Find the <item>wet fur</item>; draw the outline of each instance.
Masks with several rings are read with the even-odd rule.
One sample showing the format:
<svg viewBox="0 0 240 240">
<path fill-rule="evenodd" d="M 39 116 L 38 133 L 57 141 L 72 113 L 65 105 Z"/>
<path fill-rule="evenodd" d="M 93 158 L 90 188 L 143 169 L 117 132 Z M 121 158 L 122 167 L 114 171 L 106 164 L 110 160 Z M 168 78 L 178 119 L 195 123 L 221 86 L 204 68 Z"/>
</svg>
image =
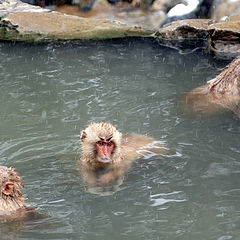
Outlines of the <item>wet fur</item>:
<svg viewBox="0 0 240 240">
<path fill-rule="evenodd" d="M 213 79 L 207 82 L 207 84 L 197 88 L 189 92 L 185 95 L 181 101 L 182 105 L 186 111 L 195 112 L 215 113 L 221 111 L 230 110 L 240 117 L 240 56 L 236 57 L 229 65 L 225 67 L 221 73 Z"/>
<path fill-rule="evenodd" d="M 26 205 L 21 190 L 23 186 L 21 179 L 17 172 L 15 172 L 13 168 L 9 168 L 4 166 L 0 166 L 0 217 L 0 221 L 4 221 L 27 220 L 38 219 L 43 217 L 43 215 L 37 212 L 34 208 L 27 206 Z M 13 188 L 12 193 L 8 195 L 4 194 L 3 190 L 5 186 L 8 182 L 9 183 L 13 184 Z"/>
<path fill-rule="evenodd" d="M 112 163 L 116 163 L 122 160 L 121 149 L 121 142 L 122 134 L 118 132 L 114 126 L 108 123 L 102 122 L 98 122 L 100 123 L 93 123 L 88 126 L 82 133 L 81 139 L 85 133 L 87 138 L 83 139 L 82 138 L 81 150 L 82 154 L 81 159 L 81 161 L 90 165 L 96 165 L 103 166 L 106 164 L 98 163 L 96 160 L 96 142 L 100 140 L 101 138 L 104 139 L 109 139 L 111 136 L 111 140 L 115 143 L 114 155 L 113 153 L 112 159 Z"/>
<path fill-rule="evenodd" d="M 82 133 L 81 153 L 82 154 L 78 163 L 83 179 L 88 186 L 97 186 L 102 185 L 123 177 L 124 174 L 129 168 L 134 159 L 135 159 L 142 155 L 138 152 L 141 150 L 147 145 L 154 142 L 154 139 L 150 137 L 136 134 L 132 134 L 122 135 L 112 124 L 104 122 L 99 122 L 90 124 Z M 99 137 L 106 139 L 112 136 L 111 140 L 115 142 L 115 147 L 111 163 L 107 163 L 107 164 L 96 161 L 96 142 L 99 141 Z M 163 149 L 160 149 L 161 153 L 163 152 Z"/>
<path fill-rule="evenodd" d="M 0 186 L 1 190 L 0 203 L 0 215 L 8 214 L 18 210 L 19 209 L 25 207 L 24 199 L 21 192 L 21 188 L 23 187 L 21 180 L 21 179 L 18 174 L 18 173 L 15 172 L 13 168 L 9 168 L 2 166 L 0 166 Z M 10 182 L 14 184 L 13 190 L 12 194 L 9 195 L 5 195 L 2 190 L 7 182 Z"/>
</svg>

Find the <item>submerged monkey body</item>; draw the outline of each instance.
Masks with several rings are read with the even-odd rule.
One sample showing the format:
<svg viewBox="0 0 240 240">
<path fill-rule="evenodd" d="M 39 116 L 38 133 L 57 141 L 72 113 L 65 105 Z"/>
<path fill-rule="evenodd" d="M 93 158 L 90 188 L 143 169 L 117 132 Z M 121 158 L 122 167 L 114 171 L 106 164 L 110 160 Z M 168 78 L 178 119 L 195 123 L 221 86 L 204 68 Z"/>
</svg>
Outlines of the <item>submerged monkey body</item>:
<svg viewBox="0 0 240 240">
<path fill-rule="evenodd" d="M 221 111 L 229 110 L 233 112 L 240 117 L 240 56 L 236 57 L 231 63 L 224 68 L 222 72 L 213 79 L 208 81 L 207 84 L 194 89 L 186 94 L 182 100 L 183 105 L 186 111 L 199 112 L 211 113 L 215 113 Z"/>
<path fill-rule="evenodd" d="M 104 122 L 91 123 L 82 133 L 81 136 L 81 155 L 79 163 L 82 176 L 84 180 L 88 185 L 93 186 L 104 184 L 107 184 L 112 181 L 118 178 L 123 176 L 124 174 L 129 168 L 134 160 L 142 155 L 140 150 L 143 150 L 150 144 L 154 142 L 154 139 L 150 137 L 137 134 L 130 134 L 122 135 L 112 124 Z M 163 151 L 161 148 L 161 154 Z"/>
<path fill-rule="evenodd" d="M 83 132 L 81 137 L 82 143 L 81 147 L 82 155 L 80 159 L 83 164 L 87 164 L 94 167 L 105 167 L 111 165 L 121 165 L 122 162 L 127 162 L 133 160 L 139 156 L 138 151 L 144 148 L 147 144 L 151 143 L 155 140 L 150 137 L 137 134 L 129 134 L 123 135 L 117 131 L 115 127 L 109 123 L 101 122 L 99 123 L 93 123 L 88 126 Z M 109 159 L 103 162 L 98 156 L 99 152 L 97 146 L 99 141 L 106 141 L 107 143 L 112 142 L 111 144 L 115 146 L 112 151 L 109 155 L 104 156 Z"/>
</svg>

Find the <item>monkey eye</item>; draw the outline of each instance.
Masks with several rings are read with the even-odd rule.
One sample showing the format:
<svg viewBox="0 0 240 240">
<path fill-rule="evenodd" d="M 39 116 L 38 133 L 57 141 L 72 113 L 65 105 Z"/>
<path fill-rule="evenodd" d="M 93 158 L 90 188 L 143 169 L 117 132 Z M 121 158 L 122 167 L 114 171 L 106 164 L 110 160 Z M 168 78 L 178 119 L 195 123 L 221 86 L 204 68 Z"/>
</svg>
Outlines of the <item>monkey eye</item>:
<svg viewBox="0 0 240 240">
<path fill-rule="evenodd" d="M 104 142 L 102 141 L 98 141 L 97 143 L 102 146 L 104 145 Z"/>
<path fill-rule="evenodd" d="M 108 146 L 112 146 L 113 144 L 113 142 L 111 141 L 107 143 Z"/>
</svg>

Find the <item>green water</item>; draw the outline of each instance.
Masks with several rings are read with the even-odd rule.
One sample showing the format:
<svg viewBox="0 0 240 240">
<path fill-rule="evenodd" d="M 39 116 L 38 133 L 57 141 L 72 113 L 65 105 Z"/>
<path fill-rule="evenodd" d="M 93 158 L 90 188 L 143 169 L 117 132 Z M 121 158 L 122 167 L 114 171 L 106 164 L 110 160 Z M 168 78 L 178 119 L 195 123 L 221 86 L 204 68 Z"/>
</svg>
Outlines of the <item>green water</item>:
<svg viewBox="0 0 240 240">
<path fill-rule="evenodd" d="M 25 222 L 9 223 L 0 223 L 1 239 L 94 239 L 115 240 L 126 239 L 137 240 L 141 239 L 180 240 L 215 240 L 240 239 L 240 189 L 239 185 L 240 173 L 240 121 L 230 113 L 215 117 L 189 116 L 180 111 L 178 101 L 182 93 L 203 84 L 218 73 L 218 69 L 226 65 L 226 62 L 218 61 L 211 56 L 199 50 L 189 54 L 180 54 L 174 50 L 162 47 L 150 40 L 116 40 L 108 42 L 53 45 L 32 45 L 0 43 L 0 165 L 12 166 L 21 174 L 24 185 L 23 192 L 27 203 L 48 216 L 46 219 Z M 123 182 L 111 195 L 89 193 L 81 182 L 76 166 L 79 155 L 78 144 L 80 132 L 88 123 L 99 120 L 110 121 L 123 133 L 132 132 L 151 136 L 167 145 L 169 151 L 165 155 L 139 158 L 126 174 Z"/>
</svg>

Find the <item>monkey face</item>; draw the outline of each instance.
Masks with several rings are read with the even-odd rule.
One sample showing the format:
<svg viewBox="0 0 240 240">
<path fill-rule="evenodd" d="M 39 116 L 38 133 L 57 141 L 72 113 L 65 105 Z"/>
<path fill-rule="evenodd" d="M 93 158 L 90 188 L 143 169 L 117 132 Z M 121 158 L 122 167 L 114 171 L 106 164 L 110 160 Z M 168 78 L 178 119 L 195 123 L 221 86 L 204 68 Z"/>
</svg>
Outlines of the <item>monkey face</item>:
<svg viewBox="0 0 240 240">
<path fill-rule="evenodd" d="M 114 142 L 110 140 L 110 141 L 101 140 L 97 142 L 96 143 L 97 153 L 96 160 L 103 163 L 111 163 L 112 159 L 112 155 L 114 151 L 115 146 Z"/>
<path fill-rule="evenodd" d="M 87 161 L 93 163 L 99 163 L 110 164 L 119 159 L 120 150 L 122 134 L 118 132 L 112 124 L 104 122 L 96 122 L 98 123 L 93 123 L 88 126 L 83 132 L 82 130 L 81 139 L 81 143 L 82 157 L 83 161 Z"/>
</svg>

